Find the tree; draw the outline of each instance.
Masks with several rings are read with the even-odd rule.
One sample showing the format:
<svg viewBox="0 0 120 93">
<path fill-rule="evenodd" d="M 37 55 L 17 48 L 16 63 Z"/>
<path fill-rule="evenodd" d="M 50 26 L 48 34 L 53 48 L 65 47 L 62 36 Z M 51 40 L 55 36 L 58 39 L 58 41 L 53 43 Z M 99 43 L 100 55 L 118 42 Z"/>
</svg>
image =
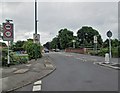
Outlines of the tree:
<svg viewBox="0 0 120 93">
<path fill-rule="evenodd" d="M 55 39 L 54 37 L 50 43 L 50 47 L 51 49 L 55 49 L 58 48 L 58 44 L 57 46 L 58 42 L 57 43 L 58 38 L 56 36 Z"/>
<path fill-rule="evenodd" d="M 14 51 L 20 51 L 24 50 L 23 47 L 23 46 L 25 42 L 26 41 L 19 41 L 21 40 L 17 41 L 14 45 L 13 43 L 10 48 Z"/>
<path fill-rule="evenodd" d="M 73 32 L 69 30 L 68 31 L 65 27 L 65 29 L 61 29 L 58 33 L 58 41 L 61 48 L 62 49 L 69 48 L 67 47 L 72 47 L 72 40 L 74 39 Z"/>
<path fill-rule="evenodd" d="M 82 28 L 78 30 L 77 35 L 78 38 L 80 42 L 80 45 L 83 45 L 84 47 L 93 47 L 94 43 L 94 37 L 96 34 L 98 42 L 98 47 L 102 47 L 101 46 L 103 42 L 101 36 L 98 31 L 92 28 L 93 27 L 83 26 Z M 88 45 L 89 45 L 90 46 L 88 46 Z"/>
</svg>

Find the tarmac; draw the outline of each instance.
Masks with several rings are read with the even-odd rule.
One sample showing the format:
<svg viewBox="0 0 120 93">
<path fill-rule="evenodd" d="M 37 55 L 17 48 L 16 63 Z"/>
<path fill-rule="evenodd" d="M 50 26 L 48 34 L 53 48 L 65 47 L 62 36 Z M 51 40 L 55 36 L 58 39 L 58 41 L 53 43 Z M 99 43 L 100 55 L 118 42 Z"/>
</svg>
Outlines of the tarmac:
<svg viewBox="0 0 120 93">
<path fill-rule="evenodd" d="M 9 67 L 5 67 L 1 68 L 2 74 L 2 76 L 0 78 L 0 83 L 2 87 L 1 88 L 0 92 L 2 92 L 7 93 L 15 90 L 25 86 L 32 83 L 45 77 L 53 72 L 56 68 L 54 64 L 52 63 L 52 59 L 47 55 L 43 56 L 43 57 L 36 60 L 37 61 L 33 60 L 32 60 L 25 64 L 15 65 Z"/>
</svg>

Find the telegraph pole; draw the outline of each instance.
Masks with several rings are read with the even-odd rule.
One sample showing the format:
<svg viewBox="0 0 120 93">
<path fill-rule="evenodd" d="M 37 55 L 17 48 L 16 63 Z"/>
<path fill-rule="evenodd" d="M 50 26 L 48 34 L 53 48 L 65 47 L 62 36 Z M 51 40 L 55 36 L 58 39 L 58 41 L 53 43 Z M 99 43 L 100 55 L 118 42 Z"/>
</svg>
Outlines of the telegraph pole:
<svg viewBox="0 0 120 93">
<path fill-rule="evenodd" d="M 35 37 L 34 35 L 35 38 L 37 34 L 37 1 L 35 0 L 35 35 L 34 33 Z M 37 60 L 37 47 L 35 47 L 35 60 Z M 35 39 L 34 37 L 34 43 L 37 43 Z"/>
<path fill-rule="evenodd" d="M 35 0 L 35 34 L 37 34 L 37 1 Z"/>
</svg>

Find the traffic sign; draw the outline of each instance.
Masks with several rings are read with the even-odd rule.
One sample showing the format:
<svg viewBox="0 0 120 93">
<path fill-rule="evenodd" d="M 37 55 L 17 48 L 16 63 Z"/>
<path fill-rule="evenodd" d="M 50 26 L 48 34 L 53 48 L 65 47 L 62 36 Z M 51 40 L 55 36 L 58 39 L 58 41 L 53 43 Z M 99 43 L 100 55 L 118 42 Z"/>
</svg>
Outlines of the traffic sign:
<svg viewBox="0 0 120 93">
<path fill-rule="evenodd" d="M 109 38 L 112 37 L 112 32 L 109 30 L 107 33 L 107 35 Z"/>
<path fill-rule="evenodd" d="M 12 24 L 11 24 L 8 22 L 4 24 L 4 29 L 6 30 L 10 30 L 8 31 L 12 30 Z"/>
<path fill-rule="evenodd" d="M 94 36 L 94 43 L 97 43 L 97 36 Z"/>
<path fill-rule="evenodd" d="M 12 36 L 12 32 L 11 31 L 7 31 L 4 33 L 7 38 L 8 36 L 8 38 Z"/>
<path fill-rule="evenodd" d="M 14 38 L 13 33 L 13 24 L 9 22 L 5 22 L 7 23 L 3 23 L 3 40 L 6 41 L 13 41 L 13 36 Z"/>
<path fill-rule="evenodd" d="M 33 38 L 35 43 L 40 43 L 40 35 L 38 34 L 33 34 Z"/>
</svg>

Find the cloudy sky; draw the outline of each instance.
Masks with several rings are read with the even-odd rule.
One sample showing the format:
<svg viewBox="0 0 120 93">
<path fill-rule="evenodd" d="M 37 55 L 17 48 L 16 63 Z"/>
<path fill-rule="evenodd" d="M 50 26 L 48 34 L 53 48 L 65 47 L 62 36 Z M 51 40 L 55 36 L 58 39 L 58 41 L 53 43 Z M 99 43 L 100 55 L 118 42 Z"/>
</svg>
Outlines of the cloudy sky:
<svg viewBox="0 0 120 93">
<path fill-rule="evenodd" d="M 58 33 L 59 30 L 63 28 L 66 28 L 74 32 L 74 35 L 76 35 L 77 31 L 83 26 L 90 26 L 99 31 L 104 41 L 107 38 L 106 33 L 109 29 L 110 30 L 113 32 L 113 37 L 111 38 L 117 38 L 118 36 L 118 2 L 114 0 L 106 0 L 106 2 L 100 2 L 97 0 L 95 2 L 95 0 L 88 2 L 78 2 L 78 0 L 70 0 L 62 2 L 60 0 L 60 2 L 53 0 L 51 2 L 46 0 L 44 2 L 40 0 L 39 0 L 38 5 L 38 32 L 40 35 L 40 42 L 43 44 L 47 42 L 47 41 L 51 41 L 53 37 L 55 37 Z M 33 38 L 34 28 L 34 0 L 31 0 L 31 2 L 26 2 L 23 0 L 22 1 L 18 0 L 9 0 L 12 2 L 7 2 L 6 0 L 2 0 L 2 1 L 0 4 L 0 15 L 1 15 L 0 19 L 0 23 L 5 22 L 5 19 L 12 19 L 14 23 L 15 39 L 15 41 L 20 40 L 25 40 L 28 38 Z"/>
</svg>

